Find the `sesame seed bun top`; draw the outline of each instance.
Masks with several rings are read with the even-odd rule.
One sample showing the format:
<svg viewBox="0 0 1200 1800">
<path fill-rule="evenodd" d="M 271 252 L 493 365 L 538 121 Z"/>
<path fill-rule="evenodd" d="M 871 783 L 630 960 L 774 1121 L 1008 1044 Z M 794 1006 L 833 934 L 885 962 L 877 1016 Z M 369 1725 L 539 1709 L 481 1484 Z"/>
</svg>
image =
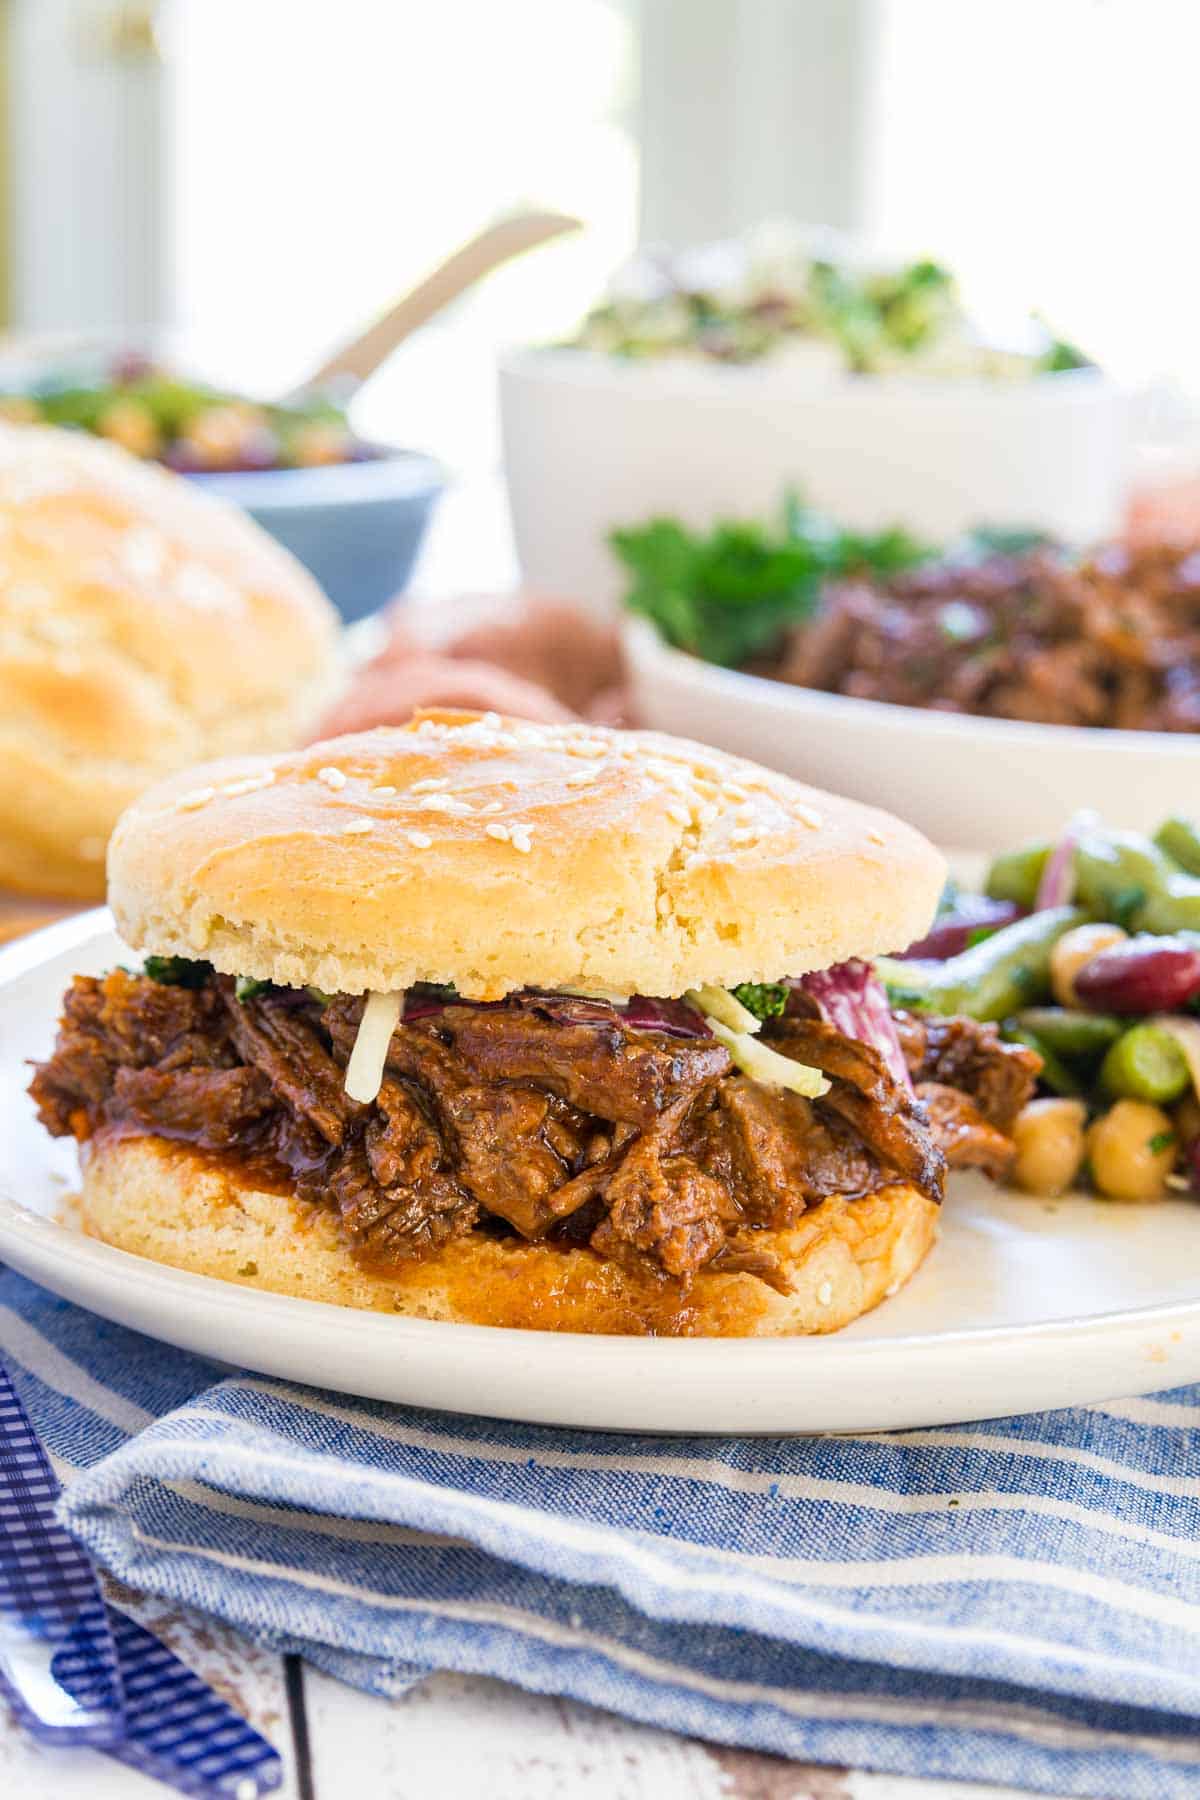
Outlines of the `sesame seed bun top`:
<svg viewBox="0 0 1200 1800">
<path fill-rule="evenodd" d="M 417 981 L 451 982 L 466 996 L 488 1000 L 525 986 L 672 997 L 694 986 L 768 980 L 904 947 L 928 927 L 945 876 L 942 858 L 916 831 L 885 813 L 812 789 L 721 752 L 659 734 L 516 722 L 491 714 L 433 713 L 396 728 L 343 737 L 280 757 L 229 759 L 162 782 L 137 800 L 120 821 L 109 849 L 109 895 L 121 934 L 137 949 L 209 959 L 220 971 L 340 992 L 404 989 Z"/>
</svg>

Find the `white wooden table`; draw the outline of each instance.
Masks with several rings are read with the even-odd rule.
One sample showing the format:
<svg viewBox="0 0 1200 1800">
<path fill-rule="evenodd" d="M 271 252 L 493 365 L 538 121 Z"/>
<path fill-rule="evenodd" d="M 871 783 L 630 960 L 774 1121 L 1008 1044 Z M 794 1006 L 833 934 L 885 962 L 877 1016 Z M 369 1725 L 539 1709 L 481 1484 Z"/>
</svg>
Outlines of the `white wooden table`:
<svg viewBox="0 0 1200 1800">
<path fill-rule="evenodd" d="M 246 1716 L 280 1750 L 286 1769 L 280 1800 L 646 1800 L 1020 1800 L 1008 1790 L 810 1766 L 683 1738 L 569 1701 L 525 1694 L 497 1680 L 447 1674 L 434 1676 L 393 1703 L 363 1695 L 298 1662 L 257 1649 L 230 1630 L 170 1605 L 110 1586 L 111 1599 L 159 1636 Z M 0 1703 L 0 1797 L 10 1800 L 165 1800 L 173 1791 L 97 1752 L 40 1749 L 19 1729 Z"/>
</svg>

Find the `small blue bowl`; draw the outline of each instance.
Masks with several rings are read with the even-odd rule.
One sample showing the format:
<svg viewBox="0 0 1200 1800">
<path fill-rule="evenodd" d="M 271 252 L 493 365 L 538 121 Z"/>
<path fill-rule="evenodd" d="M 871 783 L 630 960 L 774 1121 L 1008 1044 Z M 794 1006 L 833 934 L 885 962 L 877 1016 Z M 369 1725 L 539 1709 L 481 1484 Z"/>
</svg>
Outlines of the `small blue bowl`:
<svg viewBox="0 0 1200 1800">
<path fill-rule="evenodd" d="M 433 459 L 411 451 L 387 450 L 369 460 L 309 468 L 189 475 L 199 486 L 240 506 L 302 562 L 312 573 L 348 624 L 368 616 L 402 591 L 410 575 L 435 505 L 444 487 L 443 471 Z"/>
</svg>

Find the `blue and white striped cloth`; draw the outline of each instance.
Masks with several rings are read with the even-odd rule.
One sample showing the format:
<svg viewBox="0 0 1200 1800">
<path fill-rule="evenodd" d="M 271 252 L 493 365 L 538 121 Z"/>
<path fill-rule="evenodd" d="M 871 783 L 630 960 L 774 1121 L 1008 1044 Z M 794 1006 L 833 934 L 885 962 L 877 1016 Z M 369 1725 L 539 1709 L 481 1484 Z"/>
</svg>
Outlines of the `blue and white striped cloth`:
<svg viewBox="0 0 1200 1800">
<path fill-rule="evenodd" d="M 102 1563 L 131 1584 L 204 1609 L 367 1689 L 394 1695 L 435 1667 L 483 1672 L 702 1737 L 855 1767 L 975 1779 L 1060 1794 L 1163 1800 L 1200 1795 L 1200 1391 L 966 1427 L 838 1439 L 684 1441 L 572 1433 L 393 1408 L 225 1371 L 96 1319 L 9 1273 L 0 1275 L 0 1350 L 66 1483 L 63 1517 Z"/>
</svg>

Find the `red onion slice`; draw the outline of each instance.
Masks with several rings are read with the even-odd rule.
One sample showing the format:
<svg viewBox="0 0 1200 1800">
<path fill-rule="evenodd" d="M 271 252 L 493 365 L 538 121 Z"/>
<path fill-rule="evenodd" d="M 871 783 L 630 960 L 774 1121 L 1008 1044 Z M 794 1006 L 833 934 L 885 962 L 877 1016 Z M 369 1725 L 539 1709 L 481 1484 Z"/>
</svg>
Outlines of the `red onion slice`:
<svg viewBox="0 0 1200 1800">
<path fill-rule="evenodd" d="M 1098 823 L 1098 816 L 1094 811 L 1080 810 L 1068 821 L 1051 852 L 1041 876 L 1034 903 L 1034 912 L 1071 904 L 1074 898 L 1075 885 L 1074 853 L 1082 835 Z"/>
</svg>

